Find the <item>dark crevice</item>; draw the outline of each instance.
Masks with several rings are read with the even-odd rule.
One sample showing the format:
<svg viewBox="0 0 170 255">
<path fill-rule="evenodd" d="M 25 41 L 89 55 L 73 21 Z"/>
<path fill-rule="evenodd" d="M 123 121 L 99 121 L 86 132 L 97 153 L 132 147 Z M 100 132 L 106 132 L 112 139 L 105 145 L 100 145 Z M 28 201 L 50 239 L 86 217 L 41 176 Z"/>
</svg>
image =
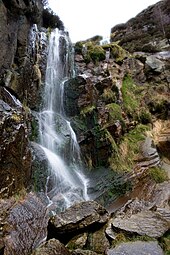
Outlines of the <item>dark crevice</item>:
<svg viewBox="0 0 170 255">
<path fill-rule="evenodd" d="M 0 249 L 0 255 L 4 255 L 4 251 L 5 247 L 4 247 Z"/>
<path fill-rule="evenodd" d="M 51 222 L 49 222 L 48 227 L 48 231 L 47 240 L 53 239 L 53 238 L 57 239 L 62 243 L 65 245 L 75 236 L 83 233 L 88 232 L 93 233 L 103 227 L 105 223 L 94 223 L 89 226 L 83 227 L 85 228 L 79 229 L 67 230 L 67 234 L 66 235 L 66 231 L 63 230 L 62 232 L 58 231 L 55 227 Z"/>
<path fill-rule="evenodd" d="M 6 1 L 7 0 L 2 0 L 3 3 L 7 9 L 11 10 L 11 1 L 10 0 Z"/>
</svg>

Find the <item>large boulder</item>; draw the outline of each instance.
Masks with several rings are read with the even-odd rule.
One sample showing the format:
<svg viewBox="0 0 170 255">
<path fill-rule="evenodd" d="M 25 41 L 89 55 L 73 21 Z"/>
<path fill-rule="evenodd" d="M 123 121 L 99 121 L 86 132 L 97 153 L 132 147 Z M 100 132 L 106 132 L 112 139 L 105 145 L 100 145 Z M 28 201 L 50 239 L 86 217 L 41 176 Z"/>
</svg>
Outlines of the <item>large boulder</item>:
<svg viewBox="0 0 170 255">
<path fill-rule="evenodd" d="M 55 239 L 50 239 L 50 240 L 45 243 L 44 243 L 31 254 L 33 255 L 69 255 L 71 254 L 67 248 L 59 241 Z"/>
<path fill-rule="evenodd" d="M 85 201 L 74 205 L 67 209 L 63 212 L 52 217 L 50 221 L 50 222 L 53 227 L 53 235 L 60 236 L 64 235 L 67 231 L 67 234 L 72 233 L 79 233 L 83 228 L 84 230 L 94 226 L 102 226 L 108 219 L 108 214 L 105 208 L 98 204 L 97 202 L 93 201 Z"/>
<path fill-rule="evenodd" d="M 153 203 L 148 203 L 144 201 L 136 199 L 137 200 L 127 202 L 127 204 L 119 211 L 116 214 L 110 221 L 110 223 L 112 227 L 120 230 L 124 230 L 128 232 L 137 233 L 140 235 L 148 235 L 146 236 L 157 238 L 163 236 L 166 231 L 170 228 L 170 211 L 169 207 L 162 208 L 158 207 Z"/>
<path fill-rule="evenodd" d="M 165 65 L 162 61 L 155 56 L 154 55 L 150 55 L 152 56 L 148 56 L 146 59 L 146 62 L 145 62 L 148 67 L 154 71 L 160 73 L 164 71 Z"/>
</svg>

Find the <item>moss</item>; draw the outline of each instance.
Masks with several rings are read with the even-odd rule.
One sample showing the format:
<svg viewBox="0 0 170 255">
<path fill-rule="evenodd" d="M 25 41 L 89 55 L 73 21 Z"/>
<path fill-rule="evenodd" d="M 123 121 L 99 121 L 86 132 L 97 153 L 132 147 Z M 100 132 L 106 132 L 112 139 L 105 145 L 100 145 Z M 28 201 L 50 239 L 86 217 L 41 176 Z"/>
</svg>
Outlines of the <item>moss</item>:
<svg viewBox="0 0 170 255">
<path fill-rule="evenodd" d="M 20 114 L 14 113 L 13 113 L 11 117 L 12 120 L 18 124 L 22 122 L 22 116 Z"/>
<path fill-rule="evenodd" d="M 124 233 L 121 232 L 117 234 L 115 238 L 112 242 L 112 247 L 116 247 L 114 246 L 118 245 L 123 242 L 127 242 L 128 241 L 127 238 Z"/>
<path fill-rule="evenodd" d="M 159 241 L 160 241 L 160 245 L 161 245 L 165 252 L 165 255 L 170 255 L 170 231 L 169 231 L 162 237 L 161 237 Z"/>
<path fill-rule="evenodd" d="M 51 34 L 52 30 L 49 26 L 46 33 L 47 39 L 49 39 Z"/>
<path fill-rule="evenodd" d="M 86 51 L 85 49 L 84 58 L 85 62 L 87 63 L 91 61 L 93 61 L 95 64 L 99 62 L 100 61 L 106 60 L 105 59 L 105 50 L 101 47 L 103 46 L 98 45 L 94 45 L 96 44 L 92 42 L 87 42 L 85 45 Z"/>
<path fill-rule="evenodd" d="M 152 241 L 156 241 L 156 239 L 145 235 L 142 236 L 134 233 L 129 233 L 127 232 L 124 231 L 120 232 L 116 234 L 116 238 L 112 241 L 112 246 L 114 247 L 119 244 L 123 242 L 123 243 L 125 242 L 129 242 L 142 241 L 147 242 Z"/>
<path fill-rule="evenodd" d="M 81 41 L 79 42 L 77 42 L 74 47 L 75 53 L 78 54 L 82 54 L 83 44 Z"/>
<path fill-rule="evenodd" d="M 129 55 L 127 51 L 122 48 L 121 46 L 116 43 L 112 43 L 112 44 L 103 45 L 103 49 L 108 50 L 110 50 L 110 54 L 113 59 L 114 57 L 115 62 L 121 62 Z"/>
<path fill-rule="evenodd" d="M 89 54 L 94 63 L 98 62 L 99 61 L 103 61 L 105 58 L 105 52 L 101 46 L 95 45 L 94 47 L 89 50 Z"/>
<path fill-rule="evenodd" d="M 81 110 L 80 114 L 84 116 L 89 113 L 94 112 L 92 111 L 96 108 L 94 107 L 96 106 L 90 105 L 86 107 Z"/>
<path fill-rule="evenodd" d="M 159 167 L 154 167 L 150 169 L 149 170 L 149 175 L 151 178 L 152 179 L 157 183 L 161 183 L 168 180 L 168 178 L 167 174 L 164 169 L 163 169 Z"/>
</svg>

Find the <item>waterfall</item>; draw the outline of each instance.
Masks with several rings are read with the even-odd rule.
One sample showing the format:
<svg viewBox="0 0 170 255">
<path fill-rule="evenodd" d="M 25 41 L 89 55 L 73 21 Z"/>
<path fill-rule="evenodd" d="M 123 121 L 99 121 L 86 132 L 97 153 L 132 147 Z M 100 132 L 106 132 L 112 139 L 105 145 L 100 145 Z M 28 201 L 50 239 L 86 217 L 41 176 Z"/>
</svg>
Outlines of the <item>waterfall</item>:
<svg viewBox="0 0 170 255">
<path fill-rule="evenodd" d="M 69 67 L 70 66 L 69 61 L 70 58 L 69 53 L 70 47 L 68 38 L 65 33 L 56 30 L 51 33 L 49 43 L 49 49 L 48 53 L 46 75 L 44 93 L 44 99 L 42 111 L 39 114 L 39 124 L 40 144 L 46 155 L 49 163 L 49 176 L 47 182 L 47 194 L 49 198 L 56 206 L 62 210 L 76 202 L 88 199 L 87 190 L 88 180 L 83 176 L 82 170 L 80 152 L 79 146 L 76 139 L 76 136 L 69 122 L 64 115 L 63 94 L 65 81 L 69 78 L 72 72 Z"/>
</svg>

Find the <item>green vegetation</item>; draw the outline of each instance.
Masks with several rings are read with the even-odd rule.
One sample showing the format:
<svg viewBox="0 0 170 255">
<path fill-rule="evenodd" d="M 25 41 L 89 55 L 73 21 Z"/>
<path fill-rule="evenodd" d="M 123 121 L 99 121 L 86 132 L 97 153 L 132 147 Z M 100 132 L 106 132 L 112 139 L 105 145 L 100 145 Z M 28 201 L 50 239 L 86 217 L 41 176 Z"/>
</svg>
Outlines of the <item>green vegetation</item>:
<svg viewBox="0 0 170 255">
<path fill-rule="evenodd" d="M 145 235 L 141 236 L 137 234 L 129 233 L 125 232 L 121 231 L 123 232 L 120 232 L 116 234 L 116 238 L 112 241 L 112 246 L 114 247 L 119 244 L 123 242 L 127 242 L 142 241 L 148 242 L 151 241 L 156 241 L 156 239 Z"/>
<path fill-rule="evenodd" d="M 141 87 L 136 85 L 130 75 L 126 75 L 124 78 L 122 86 L 122 90 L 123 104 L 124 109 L 129 118 L 130 118 L 138 122 L 138 123 L 147 124 L 152 122 L 152 116 L 150 112 L 147 107 L 144 106 L 144 99 L 146 92 L 146 88 Z"/>
<path fill-rule="evenodd" d="M 34 116 L 31 120 L 31 133 L 29 139 L 32 141 L 37 141 L 38 140 L 39 132 L 38 121 Z"/>
<path fill-rule="evenodd" d="M 117 120 L 123 121 L 122 114 L 122 110 L 120 106 L 121 105 L 119 105 L 115 103 L 111 103 L 111 104 L 106 105 L 106 107 L 109 111 L 109 118 L 110 122 L 113 122 Z"/>
<path fill-rule="evenodd" d="M 99 62 L 100 61 L 106 60 L 105 59 L 105 50 L 101 47 L 103 46 L 92 44 L 94 43 L 90 42 L 86 44 L 87 50 L 85 54 L 84 58 L 86 62 L 87 63 L 91 61 L 92 60 L 95 64 Z"/>
<path fill-rule="evenodd" d="M 140 152 L 140 144 L 145 138 L 145 134 L 149 129 L 149 127 L 145 125 L 139 124 L 132 130 L 128 133 L 123 136 L 121 141 L 118 147 L 118 152 L 116 157 L 110 158 L 110 162 L 112 169 L 114 169 L 118 171 L 124 171 L 126 172 L 132 170 L 135 161 L 138 157 Z"/>
<path fill-rule="evenodd" d="M 167 232 L 166 232 L 164 236 L 160 238 L 159 243 L 160 241 L 160 244 L 163 249 L 165 253 L 163 254 L 168 255 L 170 255 L 170 230 Z"/>
<path fill-rule="evenodd" d="M 133 81 L 131 77 L 128 75 L 126 76 L 125 76 L 123 81 L 122 88 L 123 105 L 127 114 L 131 116 L 136 115 L 136 113 L 138 110 L 140 105 L 139 101 L 139 97 L 138 99 L 136 93 L 136 86 Z"/>
<path fill-rule="evenodd" d="M 116 101 L 118 92 L 116 91 L 114 91 L 110 88 L 105 88 L 103 91 L 102 97 L 103 101 L 105 101 L 107 103 L 115 102 Z"/>
<path fill-rule="evenodd" d="M 139 114 L 138 117 L 138 121 L 143 124 L 147 124 L 152 122 L 152 116 L 150 112 L 145 108 L 143 107 L 144 108 L 140 108 Z"/>
<path fill-rule="evenodd" d="M 94 105 L 90 105 L 86 107 L 81 110 L 80 114 L 84 116 L 89 113 L 94 112 L 92 111 L 96 108 L 95 107 Z"/>
<path fill-rule="evenodd" d="M 168 180 L 168 178 L 167 174 L 164 169 L 163 169 L 159 167 L 154 167 L 150 169 L 149 170 L 149 175 L 151 178 L 152 179 L 157 183 L 161 183 Z"/>
<path fill-rule="evenodd" d="M 78 42 L 74 45 L 74 49 L 76 54 L 82 54 L 83 44 L 84 43 L 80 41 Z"/>
<path fill-rule="evenodd" d="M 110 43 L 112 44 L 103 45 L 103 49 L 108 50 L 110 50 L 111 59 L 112 58 L 116 61 L 114 62 L 119 62 L 123 61 L 124 58 L 128 56 L 128 52 L 125 50 L 120 46 L 116 43 Z"/>
</svg>

